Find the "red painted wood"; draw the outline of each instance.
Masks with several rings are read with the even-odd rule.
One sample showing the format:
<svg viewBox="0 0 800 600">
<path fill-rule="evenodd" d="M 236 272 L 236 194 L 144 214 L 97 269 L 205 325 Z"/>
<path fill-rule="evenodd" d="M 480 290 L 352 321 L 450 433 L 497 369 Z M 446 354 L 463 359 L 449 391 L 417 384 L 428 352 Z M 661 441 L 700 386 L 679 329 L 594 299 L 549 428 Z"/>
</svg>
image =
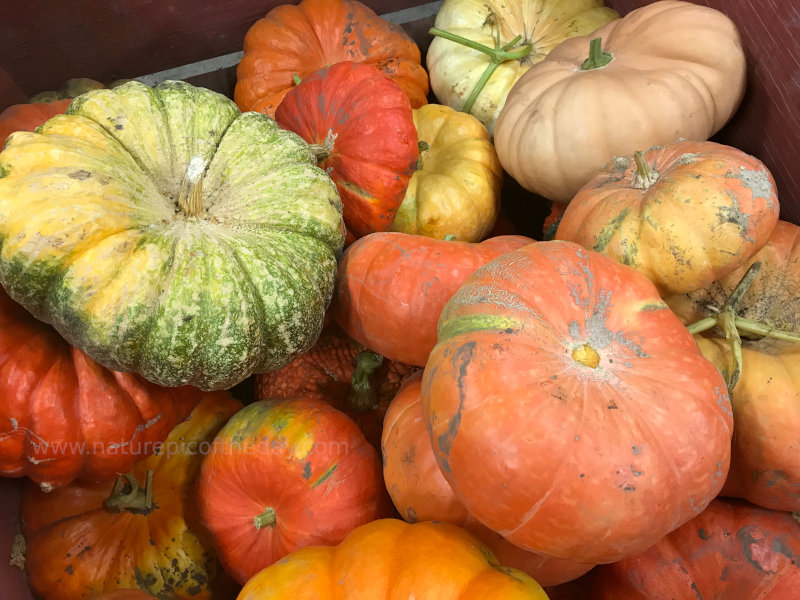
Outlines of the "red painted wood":
<svg viewBox="0 0 800 600">
<path fill-rule="evenodd" d="M 0 112 L 9 106 L 15 104 L 27 102 L 27 97 L 12 78 L 8 75 L 4 69 L 0 67 Z"/>
<path fill-rule="evenodd" d="M 800 2 L 796 0 L 690 0 L 695 3 L 710 6 L 728 15 L 736 24 L 741 34 L 748 62 L 748 85 L 743 103 L 732 120 L 712 139 L 738 148 L 760 159 L 773 172 L 778 188 L 782 219 L 800 225 Z M 636 8 L 652 3 L 652 0 L 609 0 L 608 4 L 624 15 Z"/>
<path fill-rule="evenodd" d="M 71 0 L 66 2 L 15 2 L 4 8 L 0 28 L 0 68 L 4 68 L 27 96 L 48 89 L 58 89 L 68 78 L 87 77 L 106 83 L 122 78 L 132 78 L 242 50 L 243 39 L 247 29 L 273 7 L 288 2 L 279 0 L 238 0 L 214 1 L 178 0 Z M 363 0 L 364 4 L 381 14 L 425 3 L 429 0 Z M 0 101 L 0 110 L 6 106 Z"/>
</svg>

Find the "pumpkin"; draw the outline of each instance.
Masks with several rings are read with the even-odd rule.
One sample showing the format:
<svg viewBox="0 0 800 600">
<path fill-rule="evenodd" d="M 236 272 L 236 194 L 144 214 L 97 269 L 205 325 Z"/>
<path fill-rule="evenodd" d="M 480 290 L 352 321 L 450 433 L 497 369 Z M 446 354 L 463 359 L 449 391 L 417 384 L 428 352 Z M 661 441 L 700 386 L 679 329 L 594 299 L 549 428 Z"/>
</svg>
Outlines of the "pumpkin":
<svg viewBox="0 0 800 600">
<path fill-rule="evenodd" d="M 0 563 L 0 597 L 17 600 L 32 600 L 31 594 L 26 574 L 24 570 L 25 560 L 24 554 L 25 548 L 24 538 L 20 534 L 20 520 L 19 516 L 20 502 L 20 495 L 22 480 L 0 478 L 0 495 L 3 499 L 0 509 L 0 545 L 4 550 L 3 559 Z"/>
<path fill-rule="evenodd" d="M 800 427 L 800 346 L 796 344 L 789 348 L 779 349 L 769 346 L 746 346 L 741 349 L 742 371 L 731 393 L 734 421 L 730 470 L 721 495 L 740 497 L 760 506 L 775 510 L 800 511 L 800 443 L 797 438 Z M 729 370 L 731 348 L 728 340 L 716 338 L 702 338 L 698 336 L 697 343 L 704 355 L 724 374 Z"/>
<path fill-rule="evenodd" d="M 201 399 L 202 392 L 189 386 L 167 389 L 154 385 L 133 374 L 111 371 L 95 363 L 82 352 L 70 346 L 49 326 L 35 319 L 0 289 L 0 435 L 0 476 L 15 477 L 28 476 L 45 490 L 68 484 L 77 477 L 97 481 L 114 478 L 118 473 L 126 472 L 142 457 L 152 453 L 154 444 L 162 442 L 175 425 L 184 419 Z"/>
<path fill-rule="evenodd" d="M 719 309 L 754 262 L 761 263 L 760 272 L 735 306 L 736 312 L 740 317 L 756 321 L 775 329 L 800 333 L 800 226 L 779 219 L 766 243 L 751 259 L 727 275 L 700 289 L 684 294 L 671 294 L 664 299 L 685 324 L 693 323 L 714 314 L 712 309 Z M 765 339 L 759 341 L 759 345 L 773 344 L 784 345 L 780 342 Z"/>
<path fill-rule="evenodd" d="M 335 296 L 331 311 L 336 321 L 349 336 L 367 348 L 391 360 L 413 365 L 424 366 L 436 342 L 436 325 L 440 312 L 449 298 L 475 269 L 497 257 L 534 241 L 523 236 L 500 236 L 477 243 L 433 239 L 423 236 L 392 232 L 372 234 L 358 240 L 345 251 L 338 268 Z"/>
<path fill-rule="evenodd" d="M 76 97 L 91 90 L 116 87 L 132 80 L 128 79 L 122 79 L 113 81 L 107 86 L 96 80 L 89 78 L 71 78 L 66 80 L 58 90 L 49 90 L 37 93 L 28 100 L 32 103 L 39 102 L 51 102 L 66 99 L 71 99 Z"/>
<path fill-rule="evenodd" d="M 232 101 L 217 93 L 182 82 L 165 82 L 154 88 L 131 81 L 112 90 L 93 90 L 72 101 L 67 114 L 55 116 L 34 133 L 12 134 L 0 156 L 0 281 L 9 295 L 100 364 L 115 370 L 137 372 L 153 383 L 168 386 L 190 384 L 206 390 L 230 387 L 253 373 L 279 368 L 312 345 L 320 333 L 323 316 L 332 293 L 337 257 L 344 237 L 340 200 L 331 179 L 315 165 L 309 146 L 293 133 L 282 131 L 272 119 L 257 113 L 240 113 Z"/>
<path fill-rule="evenodd" d="M 410 178 L 415 168 L 419 153 L 411 106 L 401 88 L 371 65 L 349 62 L 341 62 L 312 73 L 286 95 L 276 110 L 275 117 L 280 126 L 296 133 L 310 144 L 319 164 L 335 182 L 342 201 L 344 220 L 350 241 L 369 233 L 388 229 L 403 198 Z"/>
<path fill-rule="evenodd" d="M 472 114 L 492 132 L 510 90 L 519 78 L 564 40 L 577 35 L 586 35 L 620 16 L 614 10 L 603 6 L 603 0 L 445 0 L 436 15 L 434 28 L 430 31 L 434 36 L 427 53 L 426 61 L 432 90 L 439 101 L 457 110 Z"/>
<path fill-rule="evenodd" d="M 503 172 L 486 128 L 472 116 L 442 105 L 428 104 L 412 112 L 420 147 L 419 159 L 390 230 L 442 239 L 449 235 L 459 240 L 470 242 L 480 242 L 492 229 L 498 216 Z"/>
<path fill-rule="evenodd" d="M 640 271 L 653 281 L 663 294 L 690 292 L 708 285 L 746 263 L 767 241 L 778 220 L 779 204 L 773 176 L 761 161 L 735 148 L 711 142 L 683 141 L 612 160 L 577 193 L 564 212 L 556 233 L 556 239 L 571 241 L 607 255 Z"/>
<path fill-rule="evenodd" d="M 400 26 L 380 18 L 371 8 L 355 0 L 303 0 L 297 5 L 284 4 L 276 6 L 249 28 L 244 38 L 244 53 L 235 73 L 237 78 L 233 98 L 242 111 L 256 111 L 272 116 L 285 95 L 294 85 L 294 77 L 304 78 L 313 72 L 342 61 L 363 62 L 373 65 L 395 81 L 408 97 L 413 108 L 426 104 L 429 85 L 427 73 L 422 65 L 419 48 Z"/>
<path fill-rule="evenodd" d="M 10 106 L 0 113 L 0 148 L 1 150 L 8 136 L 17 131 L 31 131 L 53 116 L 64 113 L 72 100 L 66 99 L 50 103 L 40 102 L 29 104 L 18 104 Z"/>
<path fill-rule="evenodd" d="M 654 285 L 640 273 L 607 257 L 570 242 L 554 241 L 532 244 L 499 257 L 473 273 L 446 304 L 439 319 L 438 342 L 427 361 L 422 384 L 423 414 L 439 467 L 459 499 L 476 519 L 517 546 L 545 555 L 586 563 L 610 562 L 641 551 L 700 512 L 720 492 L 728 470 L 733 422 L 725 382 L 713 364 L 702 356 L 692 336 L 661 299 Z"/>
<path fill-rule="evenodd" d="M 344 414 L 321 400 L 295 398 L 286 400 L 259 401 L 249 405 L 233 417 L 217 436 L 210 451 L 203 461 L 198 487 L 198 504 L 204 523 L 213 536 L 215 547 L 226 571 L 242 585 L 258 572 L 293 551 L 311 545 L 338 543 L 355 527 L 382 516 L 384 492 L 379 454 L 366 440 L 356 424 Z"/>
<path fill-rule="evenodd" d="M 382 600 L 392 598 L 413 598 L 417 600 L 483 600 L 487 598 L 501 598 L 505 600 L 546 600 L 547 596 L 538 584 L 525 573 L 499 565 L 489 549 L 467 532 L 449 523 L 424 523 L 410 524 L 394 519 L 380 519 L 356 528 L 337 546 L 309 547 L 292 553 L 283 560 L 259 572 L 243 588 L 236 600 L 325 600 L 341 597 L 343 589 L 347 591 L 347 597 L 368 600 Z"/>
<path fill-rule="evenodd" d="M 153 600 L 155 597 L 140 591 L 141 590 L 125 589 L 123 590 L 119 590 L 105 594 L 95 598 L 94 600 Z"/>
<path fill-rule="evenodd" d="M 707 140 L 729 120 L 739 106 L 745 90 L 746 62 L 738 30 L 725 14 L 707 6 L 676 0 L 660 0 L 631 11 L 623 18 L 612 21 L 590 34 L 566 39 L 523 75 L 509 92 L 495 128 L 495 146 L 504 169 L 526 189 L 555 202 L 566 203 L 614 156 L 628 155 L 639 149 L 673 142 L 682 137 L 691 140 Z"/>
<path fill-rule="evenodd" d="M 157 443 L 157 453 L 137 463 L 129 473 L 114 480 L 98 483 L 75 482 L 46 494 L 33 485 L 27 487 L 22 501 L 23 531 L 28 543 L 27 568 L 33 590 L 49 600 L 88 599 L 105 592 L 128 588 L 139 589 L 160 598 L 199 599 L 226 597 L 233 585 L 224 575 L 213 551 L 210 537 L 201 525 L 194 506 L 195 488 L 203 453 L 207 451 L 218 430 L 243 405 L 226 392 L 207 393 L 187 419 L 175 427 L 163 443 Z"/>
<path fill-rule="evenodd" d="M 797 591 L 800 587 L 800 567 L 797 560 L 800 555 L 800 524 L 787 513 L 766 510 L 738 501 L 715 500 L 699 515 L 662 539 L 643 553 L 626 558 L 614 564 L 599 567 L 593 576 L 591 600 L 664 600 L 676 598 L 713 598 L 717 600 L 790 600 L 797 597 Z"/>
<path fill-rule="evenodd" d="M 576 578 L 589 571 L 594 565 L 547 557 L 520 549 L 474 519 L 460 502 L 442 474 L 436 462 L 423 418 L 420 393 L 422 373 L 417 373 L 406 380 L 387 410 L 382 442 L 383 468 L 385 484 L 399 513 L 410 523 L 421 521 L 446 521 L 461 526 L 481 540 L 490 548 L 501 564 L 518 569 L 528 574 L 543 586 L 557 585 Z"/>
<path fill-rule="evenodd" d="M 347 336 L 335 322 L 331 322 L 323 331 L 316 344 L 284 368 L 271 373 L 255 376 L 256 398 L 260 400 L 301 397 L 325 401 L 346 414 L 359 425 L 368 442 L 379 450 L 385 412 L 406 377 L 418 371 L 418 367 L 384 359 L 373 352 L 366 350 Z"/>
</svg>

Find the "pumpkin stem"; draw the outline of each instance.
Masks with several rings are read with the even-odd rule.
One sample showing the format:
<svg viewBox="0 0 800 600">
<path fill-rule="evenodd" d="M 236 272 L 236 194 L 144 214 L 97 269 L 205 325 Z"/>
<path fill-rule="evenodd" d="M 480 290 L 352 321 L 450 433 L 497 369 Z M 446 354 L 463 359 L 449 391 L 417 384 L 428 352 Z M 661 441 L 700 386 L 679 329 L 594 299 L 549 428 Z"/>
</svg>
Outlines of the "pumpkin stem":
<svg viewBox="0 0 800 600">
<path fill-rule="evenodd" d="M 602 50 L 602 42 L 601 38 L 595 38 L 590 41 L 589 56 L 581 65 L 581 70 L 591 70 L 604 67 L 614 60 L 613 54 Z"/>
<path fill-rule="evenodd" d="M 135 477 L 130 473 L 118 477 L 111 495 L 104 502 L 104 506 L 109 512 L 116 513 L 126 510 L 138 514 L 148 514 L 153 508 L 152 489 L 153 471 L 148 469 L 146 477 L 146 483 L 144 488 L 141 488 Z"/>
<path fill-rule="evenodd" d="M 16 533 L 13 539 L 9 564 L 23 570 L 25 569 L 27 544 L 24 536 L 20 533 Z"/>
<path fill-rule="evenodd" d="M 295 85 L 299 85 L 300 84 L 302 80 L 301 79 L 297 73 L 294 73 L 292 77 L 293 81 L 293 82 Z"/>
<path fill-rule="evenodd" d="M 600 361 L 600 357 L 596 350 L 586 343 L 573 349 L 572 354 L 572 358 L 580 364 L 594 369 L 598 367 Z"/>
<path fill-rule="evenodd" d="M 430 149 L 430 145 L 427 142 L 419 140 L 418 143 L 418 149 L 419 155 L 416 164 L 416 170 L 421 170 L 423 167 L 423 157 L 422 153 Z"/>
<path fill-rule="evenodd" d="M 201 157 L 195 157 L 190 160 L 179 194 L 178 204 L 181 211 L 187 216 L 197 216 L 203 211 L 202 196 L 202 177 L 205 163 Z"/>
<path fill-rule="evenodd" d="M 267 527 L 271 527 L 275 525 L 276 521 L 276 515 L 274 509 L 271 507 L 267 507 L 262 514 L 254 517 L 254 524 L 255 528 L 259 530 Z"/>
<path fill-rule="evenodd" d="M 466 113 L 470 113 L 475 102 L 491 76 L 500 64 L 514 60 L 520 60 L 529 54 L 534 47 L 530 44 L 526 44 L 512 51 L 511 49 L 523 38 L 519 35 L 501 47 L 498 32 L 495 42 L 495 47 L 491 47 L 450 32 L 434 27 L 428 30 L 430 34 L 461 44 L 485 54 L 490 57 L 490 62 L 476 83 L 461 110 Z"/>
<path fill-rule="evenodd" d="M 363 350 L 357 355 L 355 368 L 351 380 L 350 390 L 348 394 L 348 407 L 357 412 L 364 412 L 376 408 L 378 404 L 377 390 L 374 384 L 377 373 L 384 360 L 382 356 L 369 350 Z"/>
<path fill-rule="evenodd" d="M 648 190 L 660 177 L 659 173 L 649 165 L 645 157 L 645 153 L 637 150 L 634 154 L 634 159 L 636 166 L 636 172 L 633 177 L 632 186 L 637 189 L 644 191 Z"/>
<path fill-rule="evenodd" d="M 310 144 L 312 154 L 318 163 L 323 161 L 334 151 L 334 143 L 338 135 L 331 129 L 329 129 L 322 144 Z"/>
</svg>

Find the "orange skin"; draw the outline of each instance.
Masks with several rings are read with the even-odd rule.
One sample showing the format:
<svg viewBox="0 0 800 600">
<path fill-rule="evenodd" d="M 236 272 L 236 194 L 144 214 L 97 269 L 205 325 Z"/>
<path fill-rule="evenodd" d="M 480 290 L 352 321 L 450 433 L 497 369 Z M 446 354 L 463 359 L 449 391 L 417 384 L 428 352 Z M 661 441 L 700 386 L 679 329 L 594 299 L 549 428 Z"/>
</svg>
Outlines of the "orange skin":
<svg viewBox="0 0 800 600">
<path fill-rule="evenodd" d="M 10 106 L 0 113 L 0 148 L 1 150 L 8 136 L 17 131 L 31 131 L 55 115 L 64 113 L 71 102 L 71 98 L 52 102 L 39 102 L 28 104 L 19 104 Z"/>
<path fill-rule="evenodd" d="M 288 93 L 276 110 L 275 119 L 282 128 L 295 132 L 311 145 L 326 149 L 318 162 L 336 184 L 342 201 L 344 222 L 347 228 L 348 242 L 373 232 L 388 230 L 403 199 L 419 155 L 417 133 L 410 104 L 401 89 L 373 66 L 359 63 L 342 62 L 312 73 Z"/>
<path fill-rule="evenodd" d="M 725 382 L 715 367 L 701 355 L 692 336 L 662 301 L 652 283 L 631 268 L 572 243 L 555 241 L 533 244 L 498 258 L 474 273 L 444 307 L 439 321 L 439 342 L 428 360 L 422 383 L 423 412 L 438 465 L 469 513 L 519 547 L 546 555 L 586 563 L 608 563 L 644 549 L 700 512 L 719 493 L 728 471 L 733 420 Z"/>
<path fill-rule="evenodd" d="M 576 578 L 590 570 L 595 565 L 548 557 L 518 548 L 473 518 L 456 496 L 441 472 L 435 458 L 423 417 L 420 393 L 422 373 L 411 376 L 404 384 L 387 410 L 383 441 L 384 480 L 397 509 L 406 521 L 413 523 L 420 521 L 445 521 L 461 526 L 484 542 L 493 552 L 501 564 L 518 569 L 528 574 L 543 586 L 557 585 Z"/>
<path fill-rule="evenodd" d="M 32 484 L 26 488 L 22 503 L 23 531 L 27 541 L 26 567 L 33 591 L 50 600 L 94 599 L 96 595 L 121 589 L 137 588 L 161 598 L 198 600 L 226 598 L 233 588 L 232 582 L 225 576 L 214 554 L 210 537 L 200 523 L 193 508 L 194 488 L 200 467 L 203 443 L 210 444 L 218 430 L 243 405 L 226 392 L 220 391 L 206 394 L 188 418 L 173 429 L 161 452 L 138 462 L 130 472 L 143 487 L 149 470 L 153 472 L 151 510 L 121 508 L 118 513 L 106 508 L 104 502 L 114 495 L 115 480 L 95 484 L 76 482 L 45 494 Z"/>
<path fill-rule="evenodd" d="M 287 400 L 260 401 L 250 405 L 233 417 L 217 437 L 211 453 L 204 459 L 198 489 L 199 508 L 205 525 L 211 533 L 219 556 L 228 573 L 241 584 L 261 570 L 293 551 L 310 545 L 338 543 L 355 527 L 382 516 L 384 489 L 379 456 L 352 420 L 323 401 L 298 398 Z M 271 508 L 273 520 L 258 525 L 255 519 Z"/>
<path fill-rule="evenodd" d="M 671 533 L 643 553 L 626 558 L 615 564 L 598 567 L 593 576 L 591 600 L 658 600 L 700 598 L 719 600 L 796 600 L 800 584 L 800 524 L 787 513 L 762 509 L 739 501 L 715 500 L 698 516 Z"/>
<path fill-rule="evenodd" d="M 661 147 L 655 147 L 644 153 L 645 162 L 659 175 L 653 184 L 640 183 L 634 156 L 614 158 L 575 195 L 562 216 L 555 239 L 575 242 L 636 268 L 654 282 L 662 294 L 690 292 L 706 286 L 748 261 L 767 241 L 778 220 L 779 204 L 773 176 L 761 161 L 735 148 L 711 142 L 681 141 Z"/>
<path fill-rule="evenodd" d="M 477 243 L 441 240 L 410 234 L 388 232 L 373 234 L 356 242 L 347 249 L 339 265 L 335 291 L 331 312 L 338 323 L 348 335 L 369 349 L 391 360 L 424 367 L 436 342 L 436 325 L 441 311 L 447 301 L 473 271 L 502 254 L 534 242 L 525 236 L 500 236 Z"/>
<path fill-rule="evenodd" d="M 322 400 L 344 412 L 359 425 L 366 438 L 375 448 L 379 450 L 384 417 L 389 404 L 406 377 L 420 368 L 393 361 L 383 360 L 370 377 L 368 394 L 361 395 L 353 387 L 352 380 L 362 347 L 344 334 L 336 323 L 328 323 L 314 346 L 282 369 L 256 376 L 256 399 L 261 400 L 300 397 Z"/>
<path fill-rule="evenodd" d="M 244 587 L 236 600 L 323 600 L 345 597 L 349 600 L 388 600 L 413 598 L 417 600 L 484 600 L 492 598 L 507 600 L 547 600 L 547 596 L 538 584 L 525 573 L 499 565 L 489 549 L 470 534 L 452 524 L 427 522 L 414 524 L 392 519 L 380 519 L 353 530 L 338 546 L 304 548 L 257 574 Z"/>
<path fill-rule="evenodd" d="M 0 288 L 0 475 L 16 477 L 26 476 L 40 484 L 45 490 L 68 484 L 77 477 L 94 481 L 106 481 L 130 470 L 136 461 L 153 451 L 154 444 L 165 439 L 174 425 L 184 420 L 202 397 L 202 392 L 189 386 L 167 389 L 148 382 L 136 375 L 112 371 L 97 364 L 80 351 L 70 346 L 49 326 L 34 318 Z"/>
<path fill-rule="evenodd" d="M 155 597 L 138 590 L 117 590 L 117 591 L 101 595 L 93 600 L 153 600 Z"/>
<path fill-rule="evenodd" d="M 261 112 L 273 117 L 278 106 L 288 91 L 294 87 L 293 75 L 303 78 L 320 69 L 342 61 L 363 62 L 373 65 L 398 84 L 415 108 L 426 104 L 429 87 L 427 72 L 421 64 L 421 55 L 418 47 L 402 28 L 377 16 L 373 10 L 359 2 L 351 0 L 304 0 L 297 5 L 284 4 L 275 7 L 251 26 L 244 38 L 244 55 L 237 68 L 237 81 L 233 98 L 241 110 Z"/>
</svg>

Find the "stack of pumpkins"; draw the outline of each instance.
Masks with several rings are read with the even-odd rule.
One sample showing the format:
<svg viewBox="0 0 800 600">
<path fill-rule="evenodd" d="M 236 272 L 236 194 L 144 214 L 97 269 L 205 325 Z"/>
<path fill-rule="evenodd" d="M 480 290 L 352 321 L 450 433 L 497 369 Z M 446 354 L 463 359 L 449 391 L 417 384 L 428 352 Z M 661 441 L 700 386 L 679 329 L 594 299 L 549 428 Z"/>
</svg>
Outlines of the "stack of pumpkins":
<svg viewBox="0 0 800 600">
<path fill-rule="evenodd" d="M 248 30 L 233 99 L 183 82 L 94 84 L 3 112 L 0 163 L 0 470 L 4 495 L 16 499 L 12 477 L 29 479 L 1 532 L 37 595 L 48 600 L 104 599 L 463 598 L 541 599 L 579 592 L 561 585 L 577 579 L 585 598 L 792 598 L 800 584 L 800 428 L 800 237 L 797 226 L 780 220 L 777 190 L 766 165 L 739 150 L 708 141 L 735 113 L 745 92 L 745 56 L 735 26 L 720 11 L 676 0 L 658 0 L 621 18 L 599 0 L 445 0 L 437 16 L 425 70 L 413 39 L 355 0 L 305 0 L 276 7 Z M 551 241 L 518 235 L 500 220 L 500 191 L 506 173 L 532 194 L 563 207 Z M 235 398 L 252 381 L 256 397 Z"/>
</svg>

